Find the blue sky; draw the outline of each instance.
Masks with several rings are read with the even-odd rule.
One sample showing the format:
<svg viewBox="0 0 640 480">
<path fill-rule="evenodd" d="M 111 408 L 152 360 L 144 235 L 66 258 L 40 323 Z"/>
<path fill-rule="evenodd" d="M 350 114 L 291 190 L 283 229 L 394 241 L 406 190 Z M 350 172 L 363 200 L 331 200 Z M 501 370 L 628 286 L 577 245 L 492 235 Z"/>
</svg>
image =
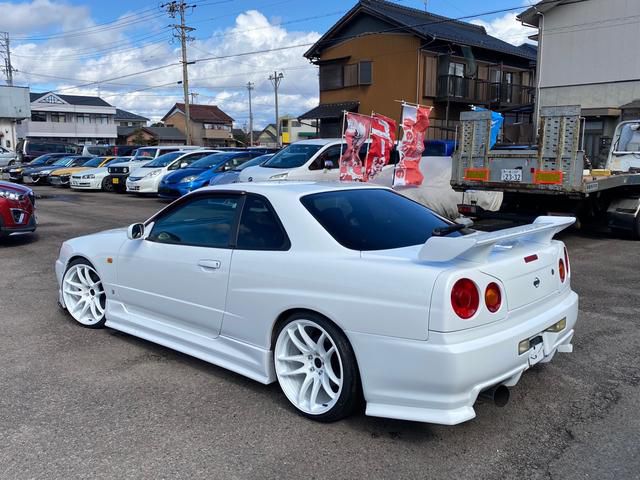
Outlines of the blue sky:
<svg viewBox="0 0 640 480">
<path fill-rule="evenodd" d="M 157 120 L 181 97 L 179 55 L 179 46 L 171 41 L 172 33 L 168 25 L 175 22 L 158 8 L 160 1 L 136 0 L 22 0 L 11 2 L 0 2 L 0 31 L 9 31 L 12 41 L 12 51 L 16 82 L 37 91 L 53 90 L 61 93 L 98 95 L 117 106 Z M 318 104 L 317 69 L 301 56 L 307 47 L 238 56 L 239 53 L 277 49 L 282 47 L 312 43 L 354 5 L 355 1 L 321 0 L 190 0 L 198 6 L 187 16 L 187 23 L 196 28 L 194 41 L 188 47 L 190 59 L 217 58 L 190 66 L 191 91 L 198 94 L 196 103 L 218 104 L 242 125 L 247 121 L 247 92 L 244 86 L 248 81 L 255 83 L 254 99 L 256 127 L 273 120 L 273 92 L 267 75 L 274 69 L 285 73 L 281 88 L 281 112 L 297 115 Z M 428 0 L 428 10 L 453 19 L 495 10 L 522 7 L 512 11 L 482 16 L 472 21 L 482 23 L 489 33 L 515 44 L 521 43 L 529 32 L 515 21 L 515 14 L 524 9 L 529 0 Z M 425 2 L 413 0 L 396 1 L 406 6 L 425 9 Z"/>
</svg>

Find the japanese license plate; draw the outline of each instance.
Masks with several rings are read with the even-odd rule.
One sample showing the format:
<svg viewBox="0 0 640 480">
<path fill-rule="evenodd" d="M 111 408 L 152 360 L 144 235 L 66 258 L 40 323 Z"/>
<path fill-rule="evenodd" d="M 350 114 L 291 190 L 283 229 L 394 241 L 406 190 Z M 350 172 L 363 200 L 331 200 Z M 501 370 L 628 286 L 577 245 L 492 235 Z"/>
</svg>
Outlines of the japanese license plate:
<svg viewBox="0 0 640 480">
<path fill-rule="evenodd" d="M 24 176 L 23 178 L 23 182 L 27 183 L 31 183 L 33 182 L 33 178 L 30 176 Z"/>
<path fill-rule="evenodd" d="M 529 353 L 529 365 L 532 366 L 540 362 L 544 357 L 543 342 L 541 341 L 532 347 Z"/>
<path fill-rule="evenodd" d="M 71 186 L 77 186 L 81 183 L 79 181 L 75 180 L 71 180 L 71 183 L 70 181 Z"/>
<path fill-rule="evenodd" d="M 508 182 L 522 182 L 522 169 L 501 169 L 501 180 Z"/>
<path fill-rule="evenodd" d="M 112 184 L 119 184 L 119 178 L 115 177 L 113 178 L 112 179 Z"/>
<path fill-rule="evenodd" d="M 10 174 L 8 173 L 3 173 L 2 175 L 2 179 L 5 180 L 9 180 L 10 178 Z"/>
</svg>

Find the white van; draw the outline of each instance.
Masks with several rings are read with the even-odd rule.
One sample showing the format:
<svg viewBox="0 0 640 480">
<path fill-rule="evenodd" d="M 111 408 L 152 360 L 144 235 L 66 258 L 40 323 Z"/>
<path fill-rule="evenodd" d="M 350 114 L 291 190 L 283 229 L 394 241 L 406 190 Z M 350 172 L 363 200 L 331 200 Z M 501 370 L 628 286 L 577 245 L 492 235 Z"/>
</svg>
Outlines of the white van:
<svg viewBox="0 0 640 480">
<path fill-rule="evenodd" d="M 239 182 L 277 180 L 339 181 L 339 161 L 344 143 L 343 139 L 311 139 L 297 142 L 285 147 L 264 163 L 258 166 L 249 167 L 241 171 L 238 180 Z M 361 156 L 364 160 L 367 145 L 362 147 Z"/>
<path fill-rule="evenodd" d="M 161 155 L 172 152 L 181 151 L 188 151 L 202 149 L 205 147 L 197 146 L 175 145 L 160 145 L 156 146 L 141 147 L 136 150 L 133 161 L 146 161 L 154 159 Z"/>
</svg>

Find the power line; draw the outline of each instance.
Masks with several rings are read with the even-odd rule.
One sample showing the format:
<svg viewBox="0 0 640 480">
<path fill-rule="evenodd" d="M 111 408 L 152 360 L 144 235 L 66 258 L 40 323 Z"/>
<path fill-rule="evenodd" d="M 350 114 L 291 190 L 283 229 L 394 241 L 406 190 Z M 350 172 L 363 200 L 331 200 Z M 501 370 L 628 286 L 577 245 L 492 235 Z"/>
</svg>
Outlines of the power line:
<svg viewBox="0 0 640 480">
<path fill-rule="evenodd" d="M 5 73 L 7 86 L 13 86 L 13 73 L 15 70 L 12 65 L 11 61 L 10 40 L 8 32 L 0 32 L 0 49 L 3 49 L 0 53 L 4 58 L 4 67 L 3 69 Z"/>
</svg>

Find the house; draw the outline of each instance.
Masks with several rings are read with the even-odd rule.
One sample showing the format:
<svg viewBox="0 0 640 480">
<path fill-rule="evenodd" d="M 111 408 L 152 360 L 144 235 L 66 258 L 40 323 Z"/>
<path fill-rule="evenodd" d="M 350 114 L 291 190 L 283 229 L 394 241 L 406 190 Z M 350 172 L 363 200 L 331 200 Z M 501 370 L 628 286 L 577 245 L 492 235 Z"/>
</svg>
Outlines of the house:
<svg viewBox="0 0 640 480">
<path fill-rule="evenodd" d="M 119 144 L 130 145 L 186 145 L 186 138 L 183 132 L 174 127 L 118 127 Z"/>
<path fill-rule="evenodd" d="M 304 139 L 315 138 L 319 136 L 317 120 L 303 122 L 292 116 L 288 115 L 280 118 L 281 144 L 285 145 L 299 141 Z"/>
<path fill-rule="evenodd" d="M 0 86 L 0 146 L 11 150 L 15 150 L 18 138 L 16 128 L 18 123 L 26 119 L 30 118 L 30 102 L 29 89 L 26 87 Z"/>
<path fill-rule="evenodd" d="M 122 109 L 116 108 L 116 112 L 114 120 L 118 127 L 143 127 L 147 125 L 149 118 L 144 117 Z"/>
<path fill-rule="evenodd" d="M 634 101 L 640 99 L 640 64 L 638 60 L 638 24 L 637 19 L 640 15 L 640 2 L 624 0 L 588 0 L 579 2 L 564 0 L 545 0 L 529 8 L 517 17 L 525 24 L 537 28 L 539 77 L 537 84 L 539 91 L 538 107 L 552 105 L 581 105 L 585 123 L 585 151 L 595 164 L 601 163 L 606 157 L 615 128 L 624 110 L 632 108 Z"/>
<path fill-rule="evenodd" d="M 453 138 L 459 113 L 468 109 L 471 103 L 507 113 L 506 124 L 529 119 L 533 110 L 533 85 L 536 53 L 512 45 L 487 34 L 483 27 L 382 0 L 360 0 L 303 55 L 319 67 L 320 105 L 300 116 L 301 120 L 320 120 L 320 136 L 325 137 L 340 136 L 343 110 L 366 114 L 380 113 L 400 121 L 401 100 L 434 107 L 429 135 L 433 138 Z"/>
<path fill-rule="evenodd" d="M 31 113 L 30 118 L 23 121 L 17 126 L 17 134 L 20 139 L 50 140 L 82 144 L 114 144 L 117 137 L 117 127 L 115 121 L 116 108 L 99 97 L 57 94 L 53 92 L 39 93 L 30 94 L 30 105 Z"/>
<path fill-rule="evenodd" d="M 235 144 L 232 134 L 232 125 L 234 120 L 217 106 L 213 105 L 206 105 L 190 104 L 190 131 L 193 144 L 211 147 L 218 146 L 231 146 Z M 167 127 L 175 127 L 186 135 L 186 124 L 184 111 L 185 107 L 184 103 L 176 103 L 162 119 L 162 120 Z"/>
<path fill-rule="evenodd" d="M 254 134 L 254 144 L 258 146 L 271 147 L 278 147 L 277 131 L 276 124 L 272 123 L 266 126 L 256 137 Z"/>
</svg>

